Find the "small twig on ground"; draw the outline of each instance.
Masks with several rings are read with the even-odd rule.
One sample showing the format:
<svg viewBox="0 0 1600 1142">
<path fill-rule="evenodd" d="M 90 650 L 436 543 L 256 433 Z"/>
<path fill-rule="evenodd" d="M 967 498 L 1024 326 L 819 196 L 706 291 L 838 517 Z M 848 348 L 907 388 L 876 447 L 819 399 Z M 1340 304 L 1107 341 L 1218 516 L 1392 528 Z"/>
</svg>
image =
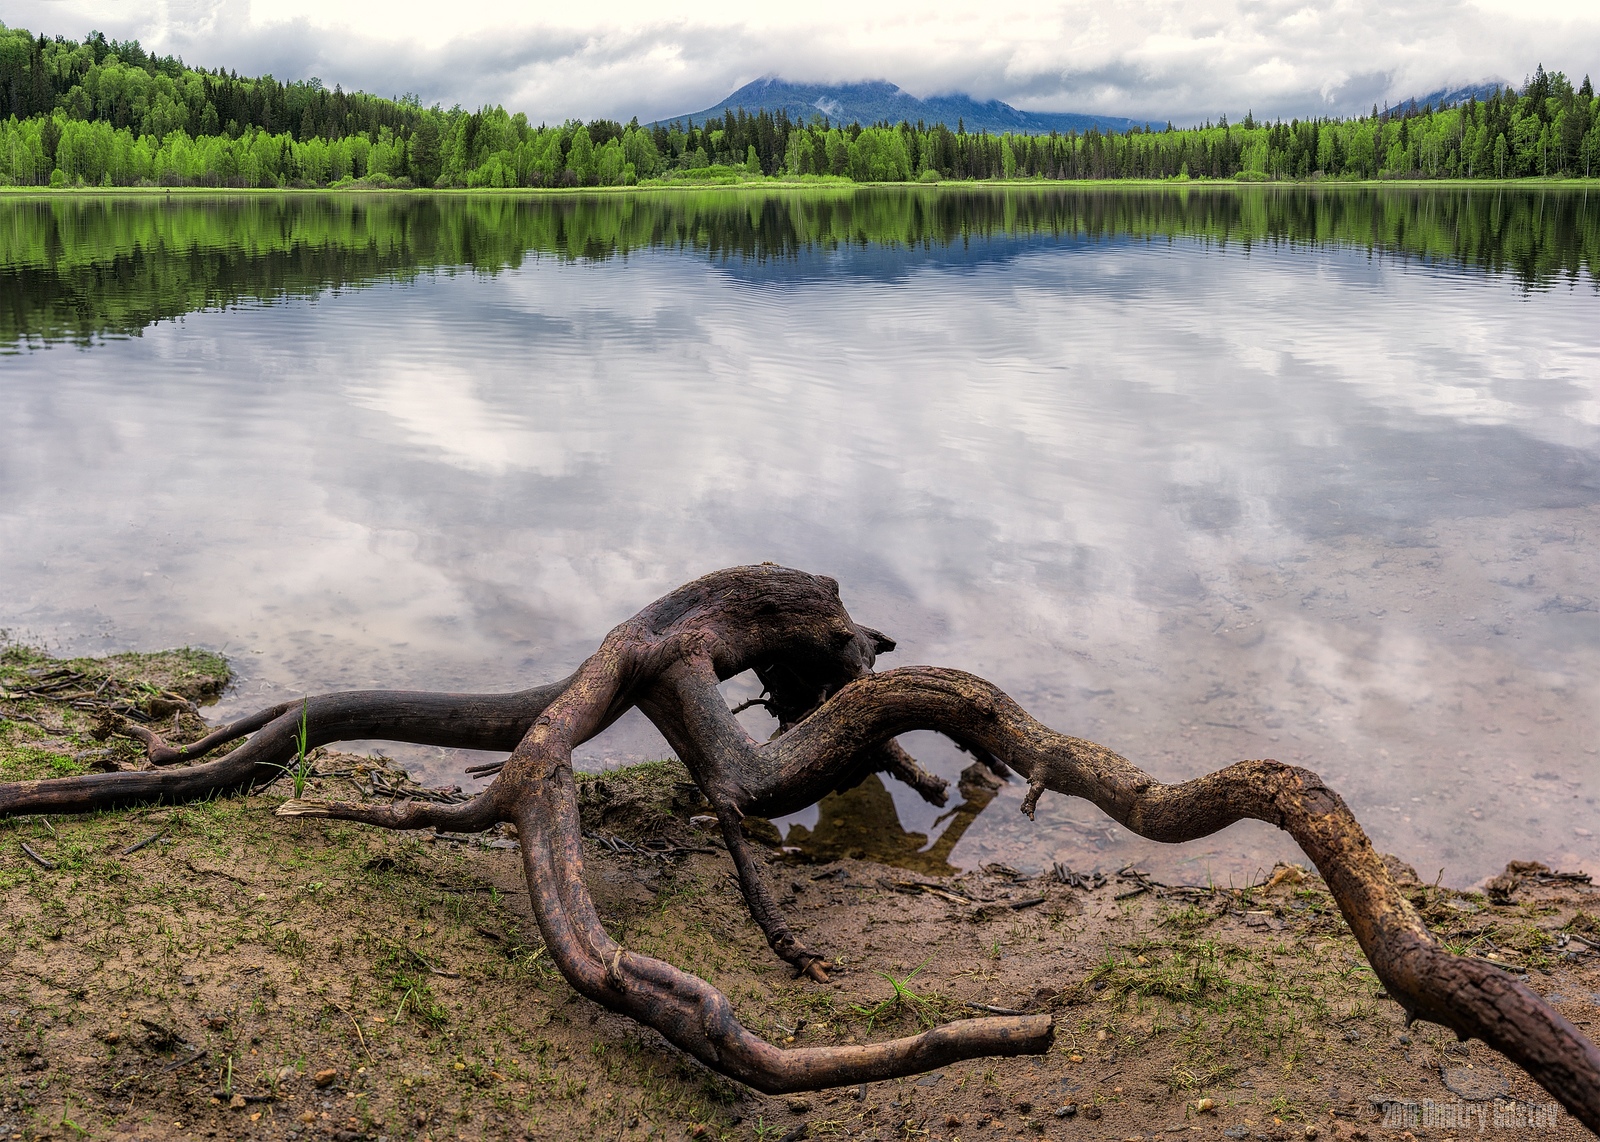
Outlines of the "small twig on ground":
<svg viewBox="0 0 1600 1142">
<path fill-rule="evenodd" d="M 375 770 L 368 774 L 375 796 L 380 794 L 393 798 L 401 798 L 443 804 L 455 804 L 467 801 L 471 798 L 455 786 L 437 789 L 426 788 L 419 785 L 407 785 L 395 784 Z M 468 769 L 467 773 L 473 773 L 474 769 Z M 336 776 L 334 774 L 319 776 Z"/>
<path fill-rule="evenodd" d="M 25 842 L 21 842 L 21 849 L 25 855 L 41 868 L 47 871 L 53 871 L 59 868 L 57 863 L 44 857 Z"/>
<path fill-rule="evenodd" d="M 894 891 L 905 894 L 925 894 L 934 896 L 956 904 L 965 905 L 977 903 L 974 899 L 961 895 L 939 885 L 925 882 L 915 881 L 890 882 L 886 880 L 879 881 Z"/>
<path fill-rule="evenodd" d="M 163 1071 L 174 1071 L 186 1066 L 202 1058 L 209 1052 L 204 1048 L 198 1048 L 184 1058 L 163 1067 Z"/>
<path fill-rule="evenodd" d="M 719 850 L 704 846 L 682 846 L 658 837 L 635 843 L 614 835 L 586 832 L 583 836 L 617 854 L 648 857 L 673 858 L 693 854 L 714 854 Z"/>
<path fill-rule="evenodd" d="M 1094 890 L 1103 886 L 1106 882 L 1106 876 L 1097 870 L 1089 873 L 1076 872 L 1057 861 L 1054 865 L 1054 872 L 1058 880 L 1069 887 L 1078 888 L 1085 890 Z"/>
<path fill-rule="evenodd" d="M 27 715 L 13 712 L 7 712 L 0 716 L 7 720 L 27 723 L 38 727 L 49 733 L 55 733 L 59 732 L 47 724 Z"/>
<path fill-rule="evenodd" d="M 1027 1013 L 1022 1010 L 968 1001 L 965 1005 L 969 1008 L 991 1014 L 1003 1016 L 1020 1016 Z"/>
<path fill-rule="evenodd" d="M 167 834 L 169 829 L 165 827 L 159 831 L 140 841 L 121 849 L 119 855 L 126 856 L 131 855 L 155 843 Z"/>
<path fill-rule="evenodd" d="M 1528 970 L 1526 966 L 1504 962 L 1483 956 L 1471 956 L 1470 958 L 1501 970 L 1515 976 L 1525 975 Z"/>
<path fill-rule="evenodd" d="M 328 1005 L 346 1016 L 352 1024 L 363 1052 L 368 1057 L 369 1063 L 374 1061 L 358 1022 L 351 1013 L 335 1003 L 328 1001 Z"/>
</svg>

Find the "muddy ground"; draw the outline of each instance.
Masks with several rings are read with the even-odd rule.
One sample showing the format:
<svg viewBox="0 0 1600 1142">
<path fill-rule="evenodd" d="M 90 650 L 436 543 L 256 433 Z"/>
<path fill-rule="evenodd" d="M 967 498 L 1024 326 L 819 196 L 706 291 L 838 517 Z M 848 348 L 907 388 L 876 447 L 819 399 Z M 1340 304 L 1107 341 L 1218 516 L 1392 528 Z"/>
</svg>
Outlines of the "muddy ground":
<svg viewBox="0 0 1600 1142">
<path fill-rule="evenodd" d="M 729 995 L 746 1024 L 788 1046 L 887 1038 L 988 1009 L 1052 1012 L 1058 1037 L 1048 1056 L 962 1063 L 925 1076 L 791 1098 L 766 1098 L 711 1073 L 649 1031 L 578 996 L 553 969 L 529 910 L 513 834 L 448 838 L 272 815 L 290 780 L 245 798 L 0 824 L 0 1138 L 475 1139 L 1020 1139 L 1581 1137 L 1587 1134 L 1505 1058 L 1426 1023 L 1406 1029 L 1400 1008 L 1382 993 L 1319 879 L 1289 865 L 1249 889 L 1159 886 L 1132 869 L 1054 870 L 1031 877 L 997 865 L 956 876 L 847 856 L 821 863 L 771 849 L 768 859 L 801 937 L 837 956 L 831 985 L 799 981 L 771 955 L 742 904 L 719 841 L 690 822 L 702 807 L 678 764 L 664 761 L 583 780 L 589 884 L 610 931 L 630 947 L 702 974 Z M 198 707 L 226 685 L 226 663 L 197 651 L 60 662 L 15 645 L 0 652 L 0 780 L 137 764 L 133 743 L 106 732 L 108 707 L 182 737 L 199 733 Z M 1412 882 L 1411 897 L 1453 951 L 1485 957 L 1520 975 L 1581 1026 L 1600 1013 L 1600 896 L 1588 883 L 1528 872 L 1505 902 Z M 421 792 L 383 759 L 319 751 L 307 796 L 350 798 Z"/>
</svg>

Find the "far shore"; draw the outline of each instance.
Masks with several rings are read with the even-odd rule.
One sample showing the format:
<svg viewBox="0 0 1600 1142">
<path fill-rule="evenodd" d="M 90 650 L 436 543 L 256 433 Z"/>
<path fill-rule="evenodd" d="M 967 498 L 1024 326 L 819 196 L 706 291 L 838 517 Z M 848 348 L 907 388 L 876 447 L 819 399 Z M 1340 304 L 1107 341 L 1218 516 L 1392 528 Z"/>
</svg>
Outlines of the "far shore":
<svg viewBox="0 0 1600 1142">
<path fill-rule="evenodd" d="M 842 178 L 808 176 L 802 179 L 765 178 L 736 181 L 656 180 L 629 186 L 477 188 L 398 187 L 356 183 L 318 187 L 239 187 L 157 186 L 99 187 L 0 186 L 0 198 L 129 196 L 134 197 L 165 197 L 276 196 L 341 194 L 380 195 L 422 195 L 454 197 L 568 197 L 593 194 L 612 195 L 691 191 L 830 192 L 882 189 L 932 191 L 981 188 L 985 190 L 1092 189 L 1239 190 L 1259 188 L 1333 190 L 1362 189 L 1530 189 L 1583 190 L 1600 186 L 1600 178 L 1537 177 L 1513 179 L 1367 179 L 1250 180 L 1189 178 L 1060 180 L 1035 178 L 885 182 L 857 182 Z"/>
</svg>

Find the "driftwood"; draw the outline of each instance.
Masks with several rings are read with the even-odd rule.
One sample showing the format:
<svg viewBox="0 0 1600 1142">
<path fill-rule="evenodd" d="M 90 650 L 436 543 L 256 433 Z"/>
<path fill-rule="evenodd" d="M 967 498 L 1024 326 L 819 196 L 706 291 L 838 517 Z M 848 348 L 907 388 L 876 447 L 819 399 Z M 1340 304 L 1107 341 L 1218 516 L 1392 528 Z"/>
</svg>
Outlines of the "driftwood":
<svg viewBox="0 0 1600 1142">
<path fill-rule="evenodd" d="M 645 1023 L 712 1068 L 769 1093 L 823 1088 L 911 1074 L 975 1056 L 1042 1053 L 1053 1039 L 1049 1015 L 1011 1015 L 956 1021 L 915 1036 L 867 1045 L 780 1050 L 739 1025 L 727 999 L 703 980 L 616 944 L 604 931 L 585 886 L 572 751 L 637 705 L 661 731 L 713 806 L 751 912 L 777 954 L 807 976 L 826 980 L 826 956 L 802 944 L 788 927 L 741 825 L 742 817 L 790 814 L 875 772 L 888 772 L 942 805 L 946 787 L 895 744 L 895 736 L 923 728 L 943 733 L 998 773 L 1014 770 L 1027 780 L 1026 813 L 1049 791 L 1085 798 L 1141 837 L 1176 843 L 1209 835 L 1243 818 L 1260 819 L 1288 832 L 1317 866 L 1384 987 L 1408 1014 L 1483 1040 L 1515 1061 L 1591 1129 L 1600 1128 L 1600 1053 L 1570 1022 L 1498 967 L 1447 952 L 1433 940 L 1348 808 L 1313 772 L 1270 760 L 1245 761 L 1188 782 L 1161 784 L 1106 747 L 1055 732 L 1037 722 L 994 685 L 962 671 L 925 667 L 871 670 L 893 641 L 849 618 L 832 579 L 769 565 L 723 570 L 681 587 L 614 629 L 578 671 L 558 683 L 510 694 L 471 695 L 378 691 L 313 696 L 304 706 L 311 746 L 347 739 L 381 739 L 509 752 L 486 791 L 464 804 L 285 802 L 279 814 L 341 818 L 394 829 L 481 830 L 506 820 L 519 829 L 531 904 L 554 960 L 572 986 L 593 1000 Z M 147 730 L 138 735 L 161 768 L 0 785 L 0 814 L 79 812 L 150 800 L 179 801 L 267 784 L 295 754 L 302 707 L 297 701 L 266 709 L 187 746 L 171 747 Z M 735 719 L 716 685 L 748 669 L 757 673 L 780 732 L 756 744 Z M 204 754 L 248 734 L 255 735 L 231 752 L 203 762 Z"/>
</svg>

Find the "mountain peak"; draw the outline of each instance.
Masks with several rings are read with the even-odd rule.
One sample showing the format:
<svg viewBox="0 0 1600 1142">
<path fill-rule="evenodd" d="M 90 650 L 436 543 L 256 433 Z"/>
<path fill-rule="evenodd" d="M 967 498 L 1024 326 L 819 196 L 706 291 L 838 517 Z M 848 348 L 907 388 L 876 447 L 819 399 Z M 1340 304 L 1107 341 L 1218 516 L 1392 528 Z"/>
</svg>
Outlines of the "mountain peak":
<svg viewBox="0 0 1600 1142">
<path fill-rule="evenodd" d="M 973 133 L 982 131 L 1036 134 L 1073 131 L 1082 133 L 1095 126 L 1102 132 L 1122 132 L 1143 123 L 1122 117 L 1073 113 L 1023 112 L 997 99 L 981 102 L 962 92 L 918 98 L 886 79 L 837 84 L 794 83 L 774 74 L 747 83 L 711 108 L 658 120 L 665 124 L 689 121 L 699 126 L 732 110 L 782 112 L 803 123 L 818 115 L 836 123 L 923 122 L 930 125 L 941 122 L 953 128 L 960 124 Z"/>
<path fill-rule="evenodd" d="M 1466 102 L 1470 99 L 1486 100 L 1497 90 L 1515 86 L 1501 80 L 1487 80 L 1451 88 L 1442 88 L 1426 94 L 1401 100 L 1393 105 L 1393 111 L 1413 105 L 1419 108 L 1431 107 L 1437 109 Z"/>
</svg>

